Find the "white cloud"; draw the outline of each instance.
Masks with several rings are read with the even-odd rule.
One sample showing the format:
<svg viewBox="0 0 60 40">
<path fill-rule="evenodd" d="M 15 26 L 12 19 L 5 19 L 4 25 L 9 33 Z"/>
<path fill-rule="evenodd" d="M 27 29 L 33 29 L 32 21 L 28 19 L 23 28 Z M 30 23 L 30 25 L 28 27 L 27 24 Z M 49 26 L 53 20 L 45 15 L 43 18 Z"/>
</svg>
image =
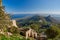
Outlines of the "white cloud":
<svg viewBox="0 0 60 40">
<path fill-rule="evenodd" d="M 36 12 L 10 12 L 13 14 L 60 14 L 60 11 L 47 11 L 49 12 L 45 11 L 40 11 Z"/>
</svg>

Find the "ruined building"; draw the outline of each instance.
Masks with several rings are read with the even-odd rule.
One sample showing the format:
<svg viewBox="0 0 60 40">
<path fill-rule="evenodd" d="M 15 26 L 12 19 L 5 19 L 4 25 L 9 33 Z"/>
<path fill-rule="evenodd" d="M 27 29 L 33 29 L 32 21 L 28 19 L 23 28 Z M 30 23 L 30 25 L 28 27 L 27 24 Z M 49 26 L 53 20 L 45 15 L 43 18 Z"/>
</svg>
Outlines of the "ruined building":
<svg viewBox="0 0 60 40">
<path fill-rule="evenodd" d="M 26 39 L 30 37 L 35 38 L 37 38 L 37 32 L 30 28 L 20 28 L 20 34 L 26 37 Z"/>
</svg>

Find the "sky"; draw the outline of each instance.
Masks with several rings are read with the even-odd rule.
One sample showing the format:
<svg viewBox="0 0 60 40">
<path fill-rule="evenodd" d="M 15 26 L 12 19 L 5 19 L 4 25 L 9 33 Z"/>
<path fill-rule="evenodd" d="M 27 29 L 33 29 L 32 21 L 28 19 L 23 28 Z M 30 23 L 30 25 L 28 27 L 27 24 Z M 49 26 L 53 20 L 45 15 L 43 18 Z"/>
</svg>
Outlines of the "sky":
<svg viewBox="0 0 60 40">
<path fill-rule="evenodd" d="M 40 13 L 38 14 L 42 13 L 45 14 L 43 13 L 50 14 L 60 14 L 60 0 L 3 0 L 3 4 L 5 7 L 5 11 L 11 13 L 34 13 L 32 14 L 36 13 Z"/>
</svg>

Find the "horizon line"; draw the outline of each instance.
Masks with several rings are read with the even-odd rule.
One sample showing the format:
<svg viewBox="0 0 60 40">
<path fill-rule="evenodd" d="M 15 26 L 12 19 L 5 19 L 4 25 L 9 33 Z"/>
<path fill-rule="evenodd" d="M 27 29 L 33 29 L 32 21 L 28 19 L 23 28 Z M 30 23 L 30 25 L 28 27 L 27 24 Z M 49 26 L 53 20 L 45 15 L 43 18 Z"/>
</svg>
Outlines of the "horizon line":
<svg viewBox="0 0 60 40">
<path fill-rule="evenodd" d="M 55 11 L 45 12 L 41 11 L 43 12 L 38 11 L 40 12 L 6 12 L 9 14 L 60 14 L 60 12 L 59 11 Z"/>
</svg>

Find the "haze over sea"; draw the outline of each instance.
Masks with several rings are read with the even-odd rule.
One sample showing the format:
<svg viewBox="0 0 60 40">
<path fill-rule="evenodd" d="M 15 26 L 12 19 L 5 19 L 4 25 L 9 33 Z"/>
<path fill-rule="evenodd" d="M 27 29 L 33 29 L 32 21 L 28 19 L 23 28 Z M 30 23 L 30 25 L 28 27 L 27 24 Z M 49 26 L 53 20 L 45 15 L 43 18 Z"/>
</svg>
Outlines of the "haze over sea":
<svg viewBox="0 0 60 40">
<path fill-rule="evenodd" d="M 31 16 L 36 15 L 36 14 L 15 14 L 11 15 L 12 20 L 13 19 L 20 18 L 28 17 Z M 50 14 L 51 16 L 52 17 L 58 20 L 60 20 L 60 15 L 56 14 L 58 15 L 54 14 Z M 40 16 L 49 16 L 49 14 L 39 14 Z M 38 14 L 37 14 L 37 15 L 38 15 Z"/>
</svg>

